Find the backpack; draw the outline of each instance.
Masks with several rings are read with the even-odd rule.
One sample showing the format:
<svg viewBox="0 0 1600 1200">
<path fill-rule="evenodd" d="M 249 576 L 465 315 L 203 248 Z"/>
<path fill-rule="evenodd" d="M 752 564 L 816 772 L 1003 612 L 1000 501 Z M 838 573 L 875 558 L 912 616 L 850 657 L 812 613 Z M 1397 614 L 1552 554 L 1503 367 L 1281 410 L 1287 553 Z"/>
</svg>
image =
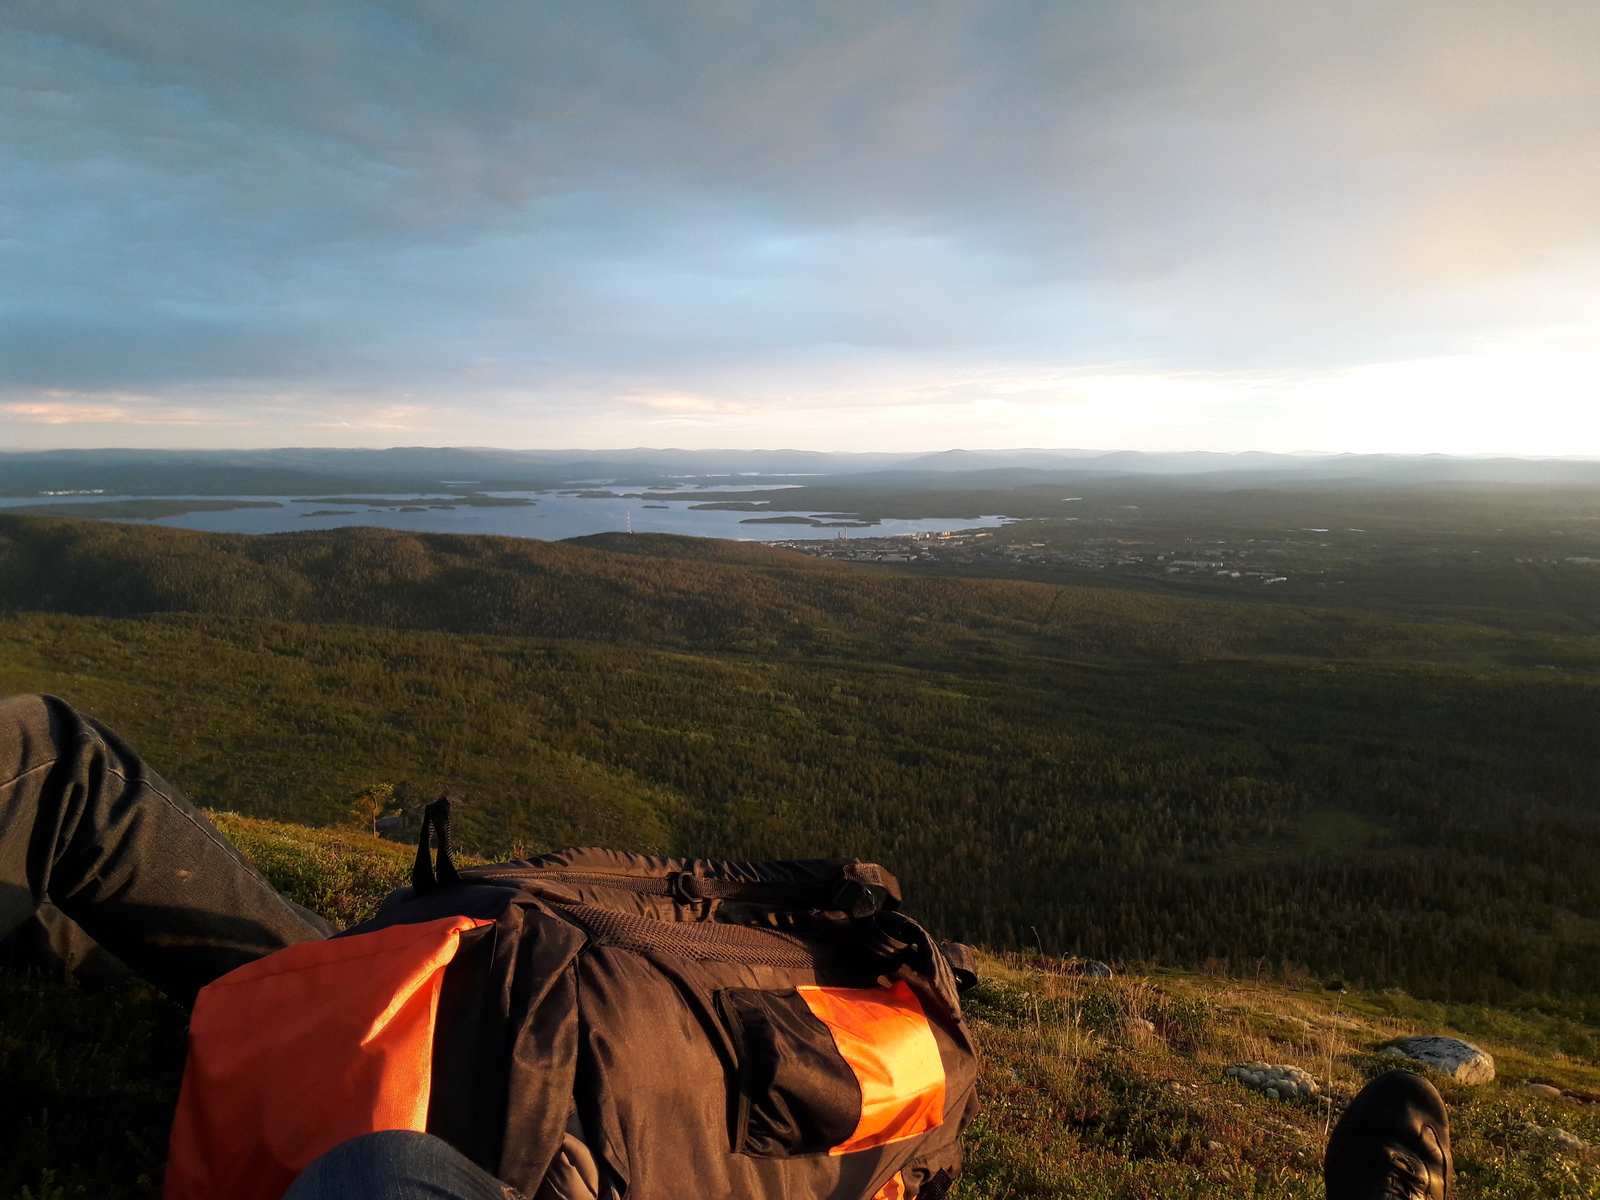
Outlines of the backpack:
<svg viewBox="0 0 1600 1200">
<path fill-rule="evenodd" d="M 936 941 L 899 910 L 900 887 L 880 866 L 849 859 L 742 862 L 641 856 L 602 849 L 567 849 L 528 860 L 457 870 L 449 850 L 449 801 L 426 806 L 412 885 L 388 895 L 375 917 L 326 941 L 293 945 L 227 974 L 201 991 L 191 1018 L 190 1049 L 172 1134 L 163 1200 L 278 1200 L 301 1169 L 343 1140 L 379 1129 L 420 1129 L 441 1137 L 512 1188 L 537 1200 L 662 1200 L 690 1195 L 735 1200 L 942 1200 L 960 1171 L 962 1131 L 975 1112 L 977 1062 L 957 994 L 976 980 L 966 948 Z"/>
</svg>

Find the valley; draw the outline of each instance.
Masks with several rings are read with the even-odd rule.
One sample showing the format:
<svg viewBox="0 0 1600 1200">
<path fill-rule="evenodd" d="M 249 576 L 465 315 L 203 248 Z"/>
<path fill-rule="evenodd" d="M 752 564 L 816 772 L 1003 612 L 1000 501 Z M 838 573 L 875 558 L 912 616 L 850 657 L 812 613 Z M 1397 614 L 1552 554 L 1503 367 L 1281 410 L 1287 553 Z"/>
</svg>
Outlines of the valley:
<svg viewBox="0 0 1600 1200">
<path fill-rule="evenodd" d="M 1510 616 L 1497 622 L 1184 595 L 841 563 L 758 545 L 618 533 L 566 543 L 354 530 L 257 538 L 23 517 L 0 519 L 0 578 L 15 610 L 0 623 L 0 688 L 59 693 L 119 729 L 204 806 L 319 825 L 340 820 L 353 789 L 385 781 L 413 806 L 445 789 L 466 796 L 462 836 L 490 858 L 577 842 L 741 858 L 852 854 L 893 864 L 941 931 L 984 944 L 1148 963 L 1265 962 L 1445 999 L 1536 999 L 1587 1007 L 1600 993 L 1600 881 L 1591 869 L 1600 841 L 1591 732 L 1600 714 L 1596 640 Z"/>
</svg>

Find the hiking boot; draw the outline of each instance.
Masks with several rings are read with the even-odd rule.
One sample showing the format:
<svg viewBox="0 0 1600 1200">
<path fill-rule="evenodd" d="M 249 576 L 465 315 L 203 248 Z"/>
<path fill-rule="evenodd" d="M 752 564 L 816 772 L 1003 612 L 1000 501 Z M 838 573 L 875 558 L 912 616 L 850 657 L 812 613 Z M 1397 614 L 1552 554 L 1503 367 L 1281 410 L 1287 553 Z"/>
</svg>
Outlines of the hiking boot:
<svg viewBox="0 0 1600 1200">
<path fill-rule="evenodd" d="M 1331 1133 L 1325 1157 L 1324 1175 L 1327 1200 L 1445 1200 L 1451 1169 L 1448 1117 L 1442 1097 L 1428 1081 L 1405 1070 L 1390 1070 L 1367 1083 L 1350 1104 Z"/>
</svg>

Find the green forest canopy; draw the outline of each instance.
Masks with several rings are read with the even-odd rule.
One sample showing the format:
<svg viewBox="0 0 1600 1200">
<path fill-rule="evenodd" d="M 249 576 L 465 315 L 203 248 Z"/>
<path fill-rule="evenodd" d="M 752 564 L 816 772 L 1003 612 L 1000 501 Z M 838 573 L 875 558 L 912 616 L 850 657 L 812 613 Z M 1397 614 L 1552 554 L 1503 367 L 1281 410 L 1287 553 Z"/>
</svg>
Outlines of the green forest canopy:
<svg viewBox="0 0 1600 1200">
<path fill-rule="evenodd" d="M 938 578 L 821 562 L 774 549 L 691 539 L 610 536 L 575 544 L 354 530 L 253 537 L 27 518 L 0 518 L 0 590 L 15 611 L 0 624 L 0 689 L 55 691 L 111 723 L 204 806 L 319 824 L 341 820 L 356 789 L 385 780 L 414 802 L 447 788 L 468 798 L 460 827 L 472 846 L 493 857 L 580 842 L 735 857 L 852 854 L 886 863 L 906 880 L 911 906 L 949 936 L 1124 960 L 1289 964 L 1444 998 L 1555 998 L 1585 1007 L 1600 995 L 1600 816 L 1592 734 L 1599 711 L 1593 639 L 1282 605 L 1262 606 L 1005 580 Z"/>
</svg>

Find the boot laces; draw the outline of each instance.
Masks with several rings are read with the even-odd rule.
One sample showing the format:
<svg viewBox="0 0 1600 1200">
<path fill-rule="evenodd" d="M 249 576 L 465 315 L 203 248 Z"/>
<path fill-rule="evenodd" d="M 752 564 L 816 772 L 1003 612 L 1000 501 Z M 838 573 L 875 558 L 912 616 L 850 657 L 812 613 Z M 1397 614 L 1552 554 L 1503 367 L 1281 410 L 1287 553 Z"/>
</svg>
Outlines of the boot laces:
<svg viewBox="0 0 1600 1200">
<path fill-rule="evenodd" d="M 1431 1174 L 1428 1168 L 1419 1158 L 1391 1148 L 1388 1152 L 1390 1168 L 1385 1177 L 1380 1195 L 1382 1200 L 1431 1200 Z"/>
</svg>

